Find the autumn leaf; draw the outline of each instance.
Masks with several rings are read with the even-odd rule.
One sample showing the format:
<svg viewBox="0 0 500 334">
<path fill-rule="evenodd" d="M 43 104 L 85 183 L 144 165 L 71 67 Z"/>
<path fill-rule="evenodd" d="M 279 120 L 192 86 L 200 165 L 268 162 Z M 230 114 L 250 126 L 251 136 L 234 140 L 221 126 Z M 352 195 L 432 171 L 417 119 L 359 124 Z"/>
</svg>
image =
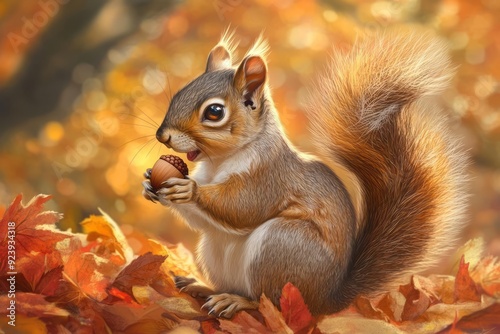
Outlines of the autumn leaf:
<svg viewBox="0 0 500 334">
<path fill-rule="evenodd" d="M 287 325 L 281 313 L 265 295 L 262 295 L 260 299 L 260 304 L 258 309 L 264 318 L 267 326 L 271 331 L 278 333 L 294 333 Z"/>
<path fill-rule="evenodd" d="M 54 294 L 60 281 L 62 278 L 63 265 L 59 252 L 54 252 L 47 254 L 39 253 L 35 255 L 28 255 L 24 258 L 20 258 L 16 263 L 17 270 L 21 273 L 29 284 L 30 290 L 25 292 L 32 292 L 42 294 L 48 296 Z"/>
<path fill-rule="evenodd" d="M 405 296 L 406 300 L 401 317 L 403 321 L 416 319 L 420 316 L 432 305 L 438 301 L 438 298 L 434 292 L 435 287 L 432 281 L 422 276 L 414 275 L 410 283 L 409 284 L 400 286 L 399 291 Z"/>
<path fill-rule="evenodd" d="M 354 304 L 356 308 L 364 317 L 369 318 L 376 319 L 380 319 L 388 321 L 389 317 L 382 310 L 378 308 L 376 301 L 373 300 L 364 296 L 360 296 L 354 300 Z"/>
<path fill-rule="evenodd" d="M 496 297 L 500 297 L 500 263 L 496 257 L 492 256 L 488 256 L 483 258 L 482 258 L 470 273 L 472 279 L 476 282 L 481 286 L 482 291 L 491 296 Z"/>
<path fill-rule="evenodd" d="M 202 321 L 201 324 L 201 332 L 204 334 L 222 334 L 225 332 L 220 331 L 218 327 L 218 321 L 214 319 L 209 319 L 211 320 Z"/>
<path fill-rule="evenodd" d="M 181 297 L 182 296 L 174 297 L 166 297 L 162 295 L 150 286 L 133 286 L 133 297 L 137 300 L 139 304 L 146 305 L 154 303 L 160 306 L 171 315 L 175 315 L 174 318 L 187 319 L 199 318 L 201 316 L 206 315 L 206 312 L 200 310 L 200 306 L 195 299 L 189 296 Z"/>
<path fill-rule="evenodd" d="M 133 250 L 129 245 L 124 235 L 116 223 L 111 217 L 101 210 L 102 216 L 97 216 L 93 215 L 81 222 L 84 231 L 87 235 L 87 241 L 95 241 L 100 239 L 104 247 L 112 253 L 116 251 L 121 255 L 123 262 L 118 264 L 130 263 L 133 257 Z"/>
<path fill-rule="evenodd" d="M 16 314 L 21 314 L 30 317 L 42 318 L 49 317 L 66 317 L 70 314 L 65 310 L 58 307 L 55 304 L 45 300 L 44 296 L 39 294 L 20 292 L 16 292 L 15 299 L 15 310 Z M 0 305 L 10 305 L 11 298 L 6 295 L 0 295 Z M 0 313 L 3 317 L 9 313 L 6 307 L 0 308 Z"/>
<path fill-rule="evenodd" d="M 477 288 L 476 283 L 472 279 L 469 274 L 469 264 L 465 263 L 464 256 L 462 256 L 460 262 L 458 272 L 456 276 L 455 283 L 455 300 L 460 302 L 463 301 L 481 301 L 481 296 Z"/>
<path fill-rule="evenodd" d="M 55 228 L 55 223 L 61 219 L 62 215 L 58 213 L 50 211 L 43 212 L 43 206 L 52 197 L 45 195 L 39 195 L 35 197 L 25 206 L 21 203 L 22 199 L 22 195 L 18 195 L 6 211 L 0 222 L 0 243 L 4 253 L 9 240 L 15 240 L 16 257 L 20 258 L 31 252 L 49 253 L 53 251 L 56 243 L 72 235 L 69 233 L 60 231 Z M 5 262 L 3 261 L 0 269 L 5 270 Z M 9 233 L 9 231 L 15 231 L 15 234 Z M 8 258 L 2 254 L 2 259 Z M 14 228 L 10 229 L 9 224 Z"/>
<path fill-rule="evenodd" d="M 390 324 L 385 321 L 377 319 L 367 319 L 360 316 L 354 317 L 351 315 L 344 315 L 338 316 L 334 315 L 325 317 L 318 323 L 317 327 L 322 334 L 360 333 L 365 334 L 377 333 L 390 334 L 403 334 L 405 332 Z"/>
<path fill-rule="evenodd" d="M 384 315 L 388 316 L 392 320 L 397 322 L 401 322 L 404 308 L 407 301 L 405 297 L 401 292 L 397 291 L 392 291 L 385 294 L 378 304 L 377 309 L 381 311 Z M 386 317 L 381 319 L 389 321 Z"/>
<path fill-rule="evenodd" d="M 265 326 L 246 312 L 243 311 L 236 314 L 233 319 L 229 320 L 221 319 L 219 321 L 221 329 L 227 332 L 232 333 L 242 333 L 257 334 L 276 333 L 270 330 Z"/>
<path fill-rule="evenodd" d="M 292 283 L 288 283 L 283 287 L 282 294 L 280 300 L 281 311 L 286 323 L 291 330 L 295 333 L 300 331 L 310 326 L 313 320 L 312 316 L 307 306 L 304 301 L 300 292 Z"/>
<path fill-rule="evenodd" d="M 454 329 L 453 333 L 496 333 L 500 332 L 500 303 L 495 303 L 479 311 L 463 317 L 459 320 L 436 334 L 445 334 L 452 333 L 451 329 Z"/>
<path fill-rule="evenodd" d="M 115 268 L 107 259 L 104 259 L 92 253 L 87 252 L 77 251 L 71 255 L 65 265 L 63 274 L 65 279 L 78 287 L 82 294 L 96 300 L 102 300 L 107 297 L 106 288 L 109 282 L 111 275 L 113 275 Z"/>
<path fill-rule="evenodd" d="M 128 294 L 133 297 L 135 301 L 136 301 L 132 291 L 133 286 L 145 286 L 150 284 L 158 273 L 161 265 L 165 260 L 167 256 L 155 255 L 151 253 L 147 253 L 140 256 L 134 260 L 119 273 L 109 288 L 116 288 Z"/>
<path fill-rule="evenodd" d="M 53 296 L 46 297 L 46 300 L 58 304 L 56 305 L 70 312 L 70 315 L 67 322 L 64 324 L 65 328 L 78 328 L 83 333 L 110 333 L 110 330 L 103 317 L 102 312 L 102 308 L 97 301 L 92 299 L 81 290 L 79 286 L 70 281 L 62 280 Z"/>
</svg>

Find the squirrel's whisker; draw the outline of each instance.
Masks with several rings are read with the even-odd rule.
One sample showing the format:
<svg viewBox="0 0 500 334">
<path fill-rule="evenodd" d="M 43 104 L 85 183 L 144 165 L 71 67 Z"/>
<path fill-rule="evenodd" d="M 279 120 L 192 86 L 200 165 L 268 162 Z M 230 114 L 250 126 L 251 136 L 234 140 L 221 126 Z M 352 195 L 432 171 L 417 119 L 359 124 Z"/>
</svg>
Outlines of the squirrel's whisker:
<svg viewBox="0 0 500 334">
<path fill-rule="evenodd" d="M 153 138 L 149 140 L 140 147 L 140 148 L 135 154 L 129 164 L 129 168 L 139 153 L 150 143 L 157 138 Z"/>
<path fill-rule="evenodd" d="M 147 114 L 137 105 L 134 106 L 138 109 L 140 110 L 138 111 L 140 111 L 152 122 L 158 127 L 159 127 L 159 124 L 152 118 Z"/>
<path fill-rule="evenodd" d="M 125 123 L 121 122 L 120 125 L 129 125 L 133 126 L 146 127 L 152 129 L 156 129 L 155 127 L 148 125 L 133 123 Z"/>
<path fill-rule="evenodd" d="M 151 123 L 151 122 L 132 113 L 122 113 L 124 112 L 120 113 L 119 114 L 128 116 L 136 118 L 155 128 L 156 128 L 159 126 L 155 123 Z"/>
<path fill-rule="evenodd" d="M 155 137 L 151 139 L 155 139 L 157 137 L 154 135 L 144 135 L 146 136 L 142 136 L 131 140 L 119 146 L 118 148 L 121 148 L 128 144 L 138 140 L 150 137 Z"/>
</svg>

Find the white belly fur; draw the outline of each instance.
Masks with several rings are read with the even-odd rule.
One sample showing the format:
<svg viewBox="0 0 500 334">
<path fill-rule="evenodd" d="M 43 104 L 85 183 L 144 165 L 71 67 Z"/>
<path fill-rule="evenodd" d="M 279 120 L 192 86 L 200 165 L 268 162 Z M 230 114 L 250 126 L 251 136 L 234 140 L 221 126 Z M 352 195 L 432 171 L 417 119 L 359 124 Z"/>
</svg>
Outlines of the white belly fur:
<svg viewBox="0 0 500 334">
<path fill-rule="evenodd" d="M 271 220 L 260 226 L 249 234 L 241 236 L 214 229 L 210 231 L 203 231 L 197 252 L 197 259 L 202 270 L 218 292 L 229 292 L 236 293 L 256 299 L 260 296 L 252 289 L 249 271 L 251 265 L 256 258 L 262 245 L 263 240 L 267 237 L 267 231 L 273 220 Z"/>
</svg>

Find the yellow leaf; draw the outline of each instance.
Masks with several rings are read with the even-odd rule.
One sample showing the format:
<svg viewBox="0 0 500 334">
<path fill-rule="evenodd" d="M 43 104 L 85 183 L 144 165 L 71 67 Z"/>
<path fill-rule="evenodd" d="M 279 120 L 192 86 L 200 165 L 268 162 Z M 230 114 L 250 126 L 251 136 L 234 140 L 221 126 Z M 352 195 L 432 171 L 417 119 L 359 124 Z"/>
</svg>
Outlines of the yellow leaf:
<svg viewBox="0 0 500 334">
<path fill-rule="evenodd" d="M 455 274 L 457 273 L 461 256 L 464 255 L 465 260 L 469 265 L 471 269 L 475 267 L 482 257 L 484 253 L 485 249 L 485 243 L 483 237 L 477 237 L 479 238 L 471 239 L 468 241 L 456 251 L 453 257 L 454 259 L 453 263 L 454 263 L 452 272 Z"/>
<path fill-rule="evenodd" d="M 370 334 L 374 333 L 395 334 L 401 334 L 405 333 L 394 326 L 382 320 L 361 318 L 350 316 L 336 316 L 332 317 L 326 318 L 316 325 L 322 334 L 340 334 L 347 333 Z"/>
<path fill-rule="evenodd" d="M 93 215 L 81 222 L 84 232 L 88 235 L 86 240 L 92 241 L 98 238 L 108 241 L 107 245 L 113 253 L 115 249 L 123 258 L 126 264 L 132 261 L 134 254 L 124 235 L 114 220 L 108 215 L 104 211 L 100 210 L 102 216 L 97 216 Z"/>
</svg>

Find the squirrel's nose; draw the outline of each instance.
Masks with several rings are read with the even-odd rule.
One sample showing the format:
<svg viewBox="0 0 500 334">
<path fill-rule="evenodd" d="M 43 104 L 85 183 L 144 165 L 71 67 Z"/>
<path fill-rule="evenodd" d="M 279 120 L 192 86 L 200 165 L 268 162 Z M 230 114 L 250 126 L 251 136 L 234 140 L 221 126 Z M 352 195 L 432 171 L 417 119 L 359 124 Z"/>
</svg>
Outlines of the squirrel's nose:
<svg viewBox="0 0 500 334">
<path fill-rule="evenodd" d="M 159 128 L 156 134 L 156 137 L 158 141 L 164 144 L 168 147 L 171 148 L 170 144 L 171 136 L 161 128 Z"/>
</svg>

